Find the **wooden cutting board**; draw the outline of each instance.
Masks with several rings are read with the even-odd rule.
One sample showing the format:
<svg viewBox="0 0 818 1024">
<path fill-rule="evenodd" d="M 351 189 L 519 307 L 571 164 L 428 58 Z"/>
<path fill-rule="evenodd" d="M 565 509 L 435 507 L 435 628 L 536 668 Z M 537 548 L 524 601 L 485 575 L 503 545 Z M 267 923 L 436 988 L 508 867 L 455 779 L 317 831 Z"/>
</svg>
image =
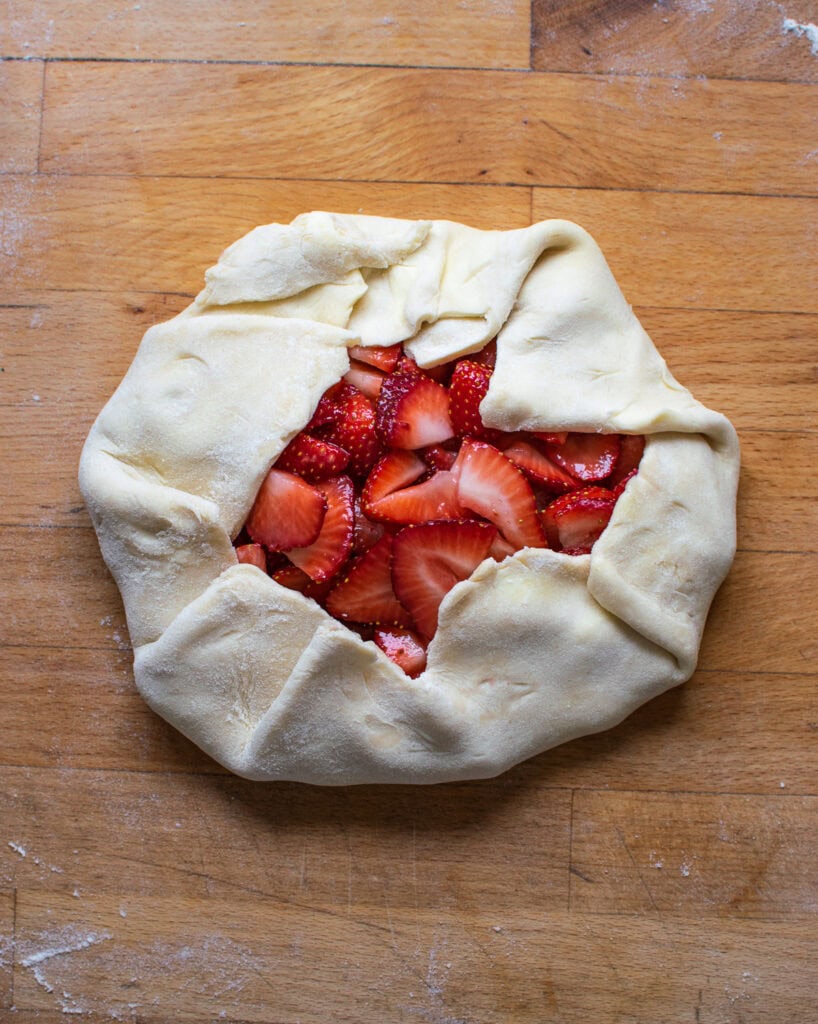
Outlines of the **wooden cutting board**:
<svg viewBox="0 0 818 1024">
<path fill-rule="evenodd" d="M 816 362 L 818 331 L 818 10 L 807 0 L 647 4 L 501 0 L 209 4 L 190 1 L 0 3 L 0 405 L 3 483 L 0 534 L 0 1020 L 23 1024 L 79 1018 L 144 1022 L 526 1024 L 807 1022 L 817 1019 L 818 793 L 816 670 Z M 94 417 L 124 374 L 144 329 L 184 308 L 221 250 L 252 226 L 314 208 L 460 220 L 482 227 L 518 227 L 546 217 L 572 218 L 596 235 L 626 295 L 679 379 L 738 426 L 743 448 L 738 557 L 712 611 L 696 676 L 608 733 L 570 743 L 487 782 L 431 787 L 321 789 L 245 782 L 227 775 L 145 707 L 134 691 L 127 629 L 75 482 L 79 449 Z"/>
</svg>

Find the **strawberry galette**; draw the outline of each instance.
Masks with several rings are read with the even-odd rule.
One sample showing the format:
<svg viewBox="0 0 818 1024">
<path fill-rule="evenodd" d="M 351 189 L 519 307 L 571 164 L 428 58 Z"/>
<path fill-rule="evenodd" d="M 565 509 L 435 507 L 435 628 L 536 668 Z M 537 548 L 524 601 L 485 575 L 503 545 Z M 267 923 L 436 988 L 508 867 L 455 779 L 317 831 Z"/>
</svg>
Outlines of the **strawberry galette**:
<svg viewBox="0 0 818 1024">
<path fill-rule="evenodd" d="M 155 709 L 226 766 L 247 777 L 324 783 L 429 782 L 488 776 L 572 737 L 610 727 L 643 702 L 692 674 L 709 605 L 734 556 L 738 448 L 731 424 L 702 406 L 674 380 L 620 293 L 595 243 L 576 225 L 552 220 L 518 231 L 485 232 L 448 222 L 415 222 L 317 213 L 257 229 L 227 250 L 188 311 L 147 333 L 126 378 L 97 421 L 84 448 L 80 478 L 106 560 L 121 588 L 134 647 L 136 685 Z"/>
</svg>

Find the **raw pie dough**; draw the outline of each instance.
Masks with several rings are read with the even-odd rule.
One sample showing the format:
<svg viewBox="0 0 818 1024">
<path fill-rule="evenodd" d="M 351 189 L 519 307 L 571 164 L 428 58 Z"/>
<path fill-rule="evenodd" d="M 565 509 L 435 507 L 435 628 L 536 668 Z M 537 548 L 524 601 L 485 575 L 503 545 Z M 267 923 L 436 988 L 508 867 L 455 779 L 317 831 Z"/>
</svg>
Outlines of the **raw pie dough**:
<svg viewBox="0 0 818 1024">
<path fill-rule="evenodd" d="M 493 776 L 524 759 L 580 735 L 610 728 L 641 704 L 692 675 L 708 608 L 734 557 L 738 443 L 727 419 L 701 405 L 672 376 L 622 295 L 597 245 L 581 227 L 556 219 L 513 231 L 481 231 L 454 223 L 309 213 L 286 225 L 260 226 L 226 250 L 193 304 L 179 316 L 148 331 L 122 384 L 99 416 L 84 446 L 79 479 L 107 563 L 122 593 L 134 649 L 136 683 L 150 706 L 227 768 L 250 779 L 288 779 L 320 784 L 432 782 Z M 478 351 L 497 335 L 497 364 L 481 412 L 487 425 L 505 430 L 572 430 L 647 434 L 640 470 L 617 503 L 612 520 L 590 555 L 573 556 L 527 548 L 501 563 L 488 560 L 444 599 L 425 674 L 410 680 L 372 643 L 363 641 L 302 594 L 282 587 L 253 565 L 238 564 L 232 545 L 268 469 L 292 437 L 307 424 L 320 397 L 348 368 L 347 346 L 402 343 L 422 367 Z"/>
</svg>

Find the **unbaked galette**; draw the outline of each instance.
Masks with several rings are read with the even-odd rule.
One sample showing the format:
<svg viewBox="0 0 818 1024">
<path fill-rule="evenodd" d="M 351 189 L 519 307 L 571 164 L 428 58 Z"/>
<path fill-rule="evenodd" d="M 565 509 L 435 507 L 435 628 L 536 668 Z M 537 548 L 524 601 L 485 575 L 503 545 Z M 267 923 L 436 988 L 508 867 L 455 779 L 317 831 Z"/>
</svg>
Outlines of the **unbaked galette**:
<svg viewBox="0 0 818 1024">
<path fill-rule="evenodd" d="M 550 220 L 519 231 L 480 231 L 456 223 L 314 213 L 256 229 L 226 250 L 193 304 L 179 316 L 148 331 L 122 384 L 100 415 L 84 447 L 79 478 L 108 565 L 122 593 L 133 645 L 136 683 L 151 706 L 221 763 L 245 777 L 331 784 L 440 781 L 489 776 L 567 739 L 613 726 L 641 703 L 688 678 L 693 671 L 708 608 L 734 557 L 738 447 L 734 429 L 675 381 L 619 290 L 595 242 L 575 224 Z"/>
</svg>

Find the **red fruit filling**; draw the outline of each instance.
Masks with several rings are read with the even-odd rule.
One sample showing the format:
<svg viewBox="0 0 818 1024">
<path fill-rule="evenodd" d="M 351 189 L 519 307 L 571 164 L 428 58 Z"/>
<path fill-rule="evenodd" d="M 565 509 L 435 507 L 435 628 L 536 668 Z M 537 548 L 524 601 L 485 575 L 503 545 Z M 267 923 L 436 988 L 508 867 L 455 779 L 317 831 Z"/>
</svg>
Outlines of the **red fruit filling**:
<svg viewBox="0 0 818 1024">
<path fill-rule="evenodd" d="M 409 676 L 414 678 L 421 674 L 426 666 L 426 648 L 420 637 L 409 629 L 391 628 L 377 628 L 374 633 L 374 641 L 380 649 Z"/>
<path fill-rule="evenodd" d="M 420 368 L 399 346 L 353 346 L 348 374 L 321 397 L 310 422 L 294 437 L 265 477 L 235 547 L 238 560 L 267 572 L 278 583 L 322 604 L 330 615 L 375 644 L 409 676 L 418 676 L 426 666 L 426 648 L 437 628 L 440 605 L 453 586 L 469 577 L 486 557 L 501 561 L 525 547 L 548 547 L 567 555 L 588 554 L 606 527 L 618 499 L 638 470 L 644 447 L 643 436 L 537 431 L 505 432 L 485 425 L 479 411 L 494 372 L 496 347 L 494 341 L 477 354 L 429 369 Z"/>
</svg>

